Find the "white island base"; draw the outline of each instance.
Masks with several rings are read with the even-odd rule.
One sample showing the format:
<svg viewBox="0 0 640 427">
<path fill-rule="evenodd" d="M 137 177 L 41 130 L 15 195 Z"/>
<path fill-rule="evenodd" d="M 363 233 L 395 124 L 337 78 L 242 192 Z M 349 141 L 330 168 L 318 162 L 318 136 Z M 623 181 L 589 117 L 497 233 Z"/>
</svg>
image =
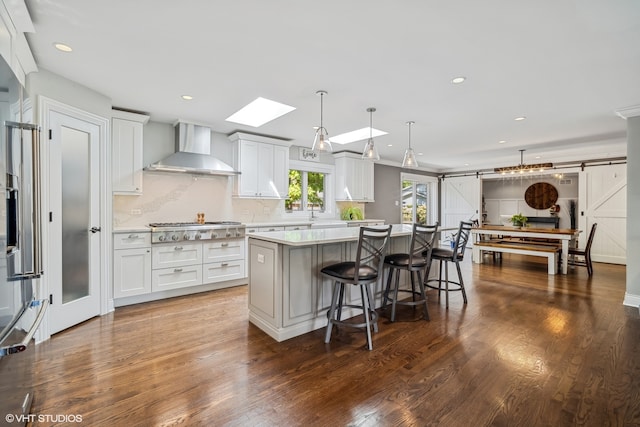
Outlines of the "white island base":
<svg viewBox="0 0 640 427">
<path fill-rule="evenodd" d="M 327 314 L 331 301 L 332 281 L 322 276 L 319 272 L 324 266 L 338 262 L 355 260 L 359 228 L 337 228 L 282 231 L 249 234 L 248 262 L 249 266 L 249 320 L 278 342 L 327 326 Z M 407 252 L 411 234 L 411 225 L 393 225 L 390 245 L 388 253 Z M 372 285 L 376 308 L 381 306 L 385 272 L 382 279 Z M 351 286 L 346 289 L 348 302 L 358 304 L 361 298 L 358 286 Z M 348 318 L 361 314 L 360 310 L 344 309 L 342 318 Z"/>
</svg>

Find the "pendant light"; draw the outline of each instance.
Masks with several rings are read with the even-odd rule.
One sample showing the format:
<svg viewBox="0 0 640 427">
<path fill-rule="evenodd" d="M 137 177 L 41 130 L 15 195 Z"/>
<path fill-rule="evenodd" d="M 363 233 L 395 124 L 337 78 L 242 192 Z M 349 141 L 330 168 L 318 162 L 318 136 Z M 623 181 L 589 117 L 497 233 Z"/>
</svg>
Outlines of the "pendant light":
<svg viewBox="0 0 640 427">
<path fill-rule="evenodd" d="M 373 107 L 369 107 L 366 111 L 370 113 L 370 127 L 369 125 L 370 132 L 370 136 L 365 146 L 364 150 L 362 154 L 362 159 L 365 160 L 376 161 L 380 160 L 379 154 L 374 144 L 372 133 L 373 128 L 372 127 L 372 115 L 377 109 Z"/>
<path fill-rule="evenodd" d="M 321 101 L 320 102 L 321 106 L 320 111 L 320 126 L 317 128 L 312 148 L 312 151 L 319 152 L 332 152 L 332 148 L 331 143 L 329 139 L 327 130 L 323 127 L 323 96 L 327 94 L 327 92 L 323 90 L 320 90 L 315 93 L 320 96 Z"/>
<path fill-rule="evenodd" d="M 402 164 L 402 168 L 418 168 L 418 163 L 416 157 L 412 148 L 411 147 L 411 125 L 415 123 L 414 121 L 409 121 L 405 123 L 409 126 L 408 127 L 409 131 L 408 132 L 409 137 L 408 138 L 408 147 L 405 152 Z"/>
</svg>

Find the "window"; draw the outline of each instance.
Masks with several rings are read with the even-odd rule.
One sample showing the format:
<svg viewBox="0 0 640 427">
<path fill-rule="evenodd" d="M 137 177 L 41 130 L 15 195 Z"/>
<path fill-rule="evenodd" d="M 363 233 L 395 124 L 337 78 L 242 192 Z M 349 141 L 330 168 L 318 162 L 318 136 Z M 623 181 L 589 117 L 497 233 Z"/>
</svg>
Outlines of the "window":
<svg viewBox="0 0 640 427">
<path fill-rule="evenodd" d="M 294 169 L 289 169 L 289 196 L 285 201 L 285 207 L 288 212 L 299 211 L 307 211 L 324 212 L 326 204 L 325 193 L 325 174 L 320 172 L 313 172 Z"/>
<path fill-rule="evenodd" d="M 326 216 L 331 216 L 334 210 L 333 187 L 333 165 L 292 160 L 290 160 L 288 197 L 285 201 L 285 211 L 294 216 L 310 215 L 313 211 L 313 215 Z"/>
<path fill-rule="evenodd" d="M 401 177 L 402 193 L 402 223 L 434 224 L 437 217 L 437 179 L 432 177 L 402 173 Z"/>
</svg>

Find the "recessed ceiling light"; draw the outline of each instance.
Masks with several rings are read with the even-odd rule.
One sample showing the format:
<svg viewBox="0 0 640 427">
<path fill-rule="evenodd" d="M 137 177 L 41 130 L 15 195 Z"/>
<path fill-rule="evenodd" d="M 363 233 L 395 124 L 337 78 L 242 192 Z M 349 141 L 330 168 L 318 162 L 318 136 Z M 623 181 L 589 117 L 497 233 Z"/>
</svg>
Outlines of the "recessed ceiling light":
<svg viewBox="0 0 640 427">
<path fill-rule="evenodd" d="M 421 152 L 417 153 L 419 156 L 423 156 L 424 154 Z"/>
<path fill-rule="evenodd" d="M 466 79 L 467 78 L 463 76 L 459 76 L 452 79 L 451 82 L 453 84 L 458 84 L 463 83 Z"/>
<path fill-rule="evenodd" d="M 499 144 L 503 144 L 507 142 L 506 140 L 502 140 L 498 141 Z"/>
<path fill-rule="evenodd" d="M 367 127 L 335 136 L 332 136 L 330 139 L 332 143 L 342 144 L 346 144 L 367 139 L 371 136 L 371 137 L 375 137 L 388 134 L 387 132 L 368 127 Z"/>
<path fill-rule="evenodd" d="M 464 163 L 464 166 L 469 166 L 469 163 Z"/>
<path fill-rule="evenodd" d="M 392 147 L 394 145 L 392 144 L 387 144 L 388 147 Z"/>
<path fill-rule="evenodd" d="M 516 121 L 522 121 L 526 119 L 526 117 L 524 116 L 520 116 L 513 119 Z"/>
<path fill-rule="evenodd" d="M 60 51 L 65 52 L 72 52 L 73 49 L 69 46 L 63 43 L 54 43 L 54 47 Z"/>
<path fill-rule="evenodd" d="M 180 97 L 184 100 L 191 100 L 194 98 L 190 95 L 183 95 Z"/>
<path fill-rule="evenodd" d="M 294 110 L 294 107 L 260 97 L 259 97 L 224 120 L 231 122 L 242 124 L 254 127 L 258 127 Z"/>
<path fill-rule="evenodd" d="M 536 159 L 540 159 L 542 157 L 538 155 L 539 156 L 535 156 Z"/>
</svg>

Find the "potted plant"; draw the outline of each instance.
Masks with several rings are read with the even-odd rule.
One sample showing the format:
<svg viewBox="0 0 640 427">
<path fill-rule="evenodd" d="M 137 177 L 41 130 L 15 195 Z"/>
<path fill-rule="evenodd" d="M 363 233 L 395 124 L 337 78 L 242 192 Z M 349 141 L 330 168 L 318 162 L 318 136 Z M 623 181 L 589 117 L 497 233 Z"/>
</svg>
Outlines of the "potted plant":
<svg viewBox="0 0 640 427">
<path fill-rule="evenodd" d="M 520 213 L 516 214 L 514 214 L 510 219 L 510 221 L 513 225 L 515 227 L 521 227 L 526 226 L 528 219 L 527 217 Z"/>
</svg>

